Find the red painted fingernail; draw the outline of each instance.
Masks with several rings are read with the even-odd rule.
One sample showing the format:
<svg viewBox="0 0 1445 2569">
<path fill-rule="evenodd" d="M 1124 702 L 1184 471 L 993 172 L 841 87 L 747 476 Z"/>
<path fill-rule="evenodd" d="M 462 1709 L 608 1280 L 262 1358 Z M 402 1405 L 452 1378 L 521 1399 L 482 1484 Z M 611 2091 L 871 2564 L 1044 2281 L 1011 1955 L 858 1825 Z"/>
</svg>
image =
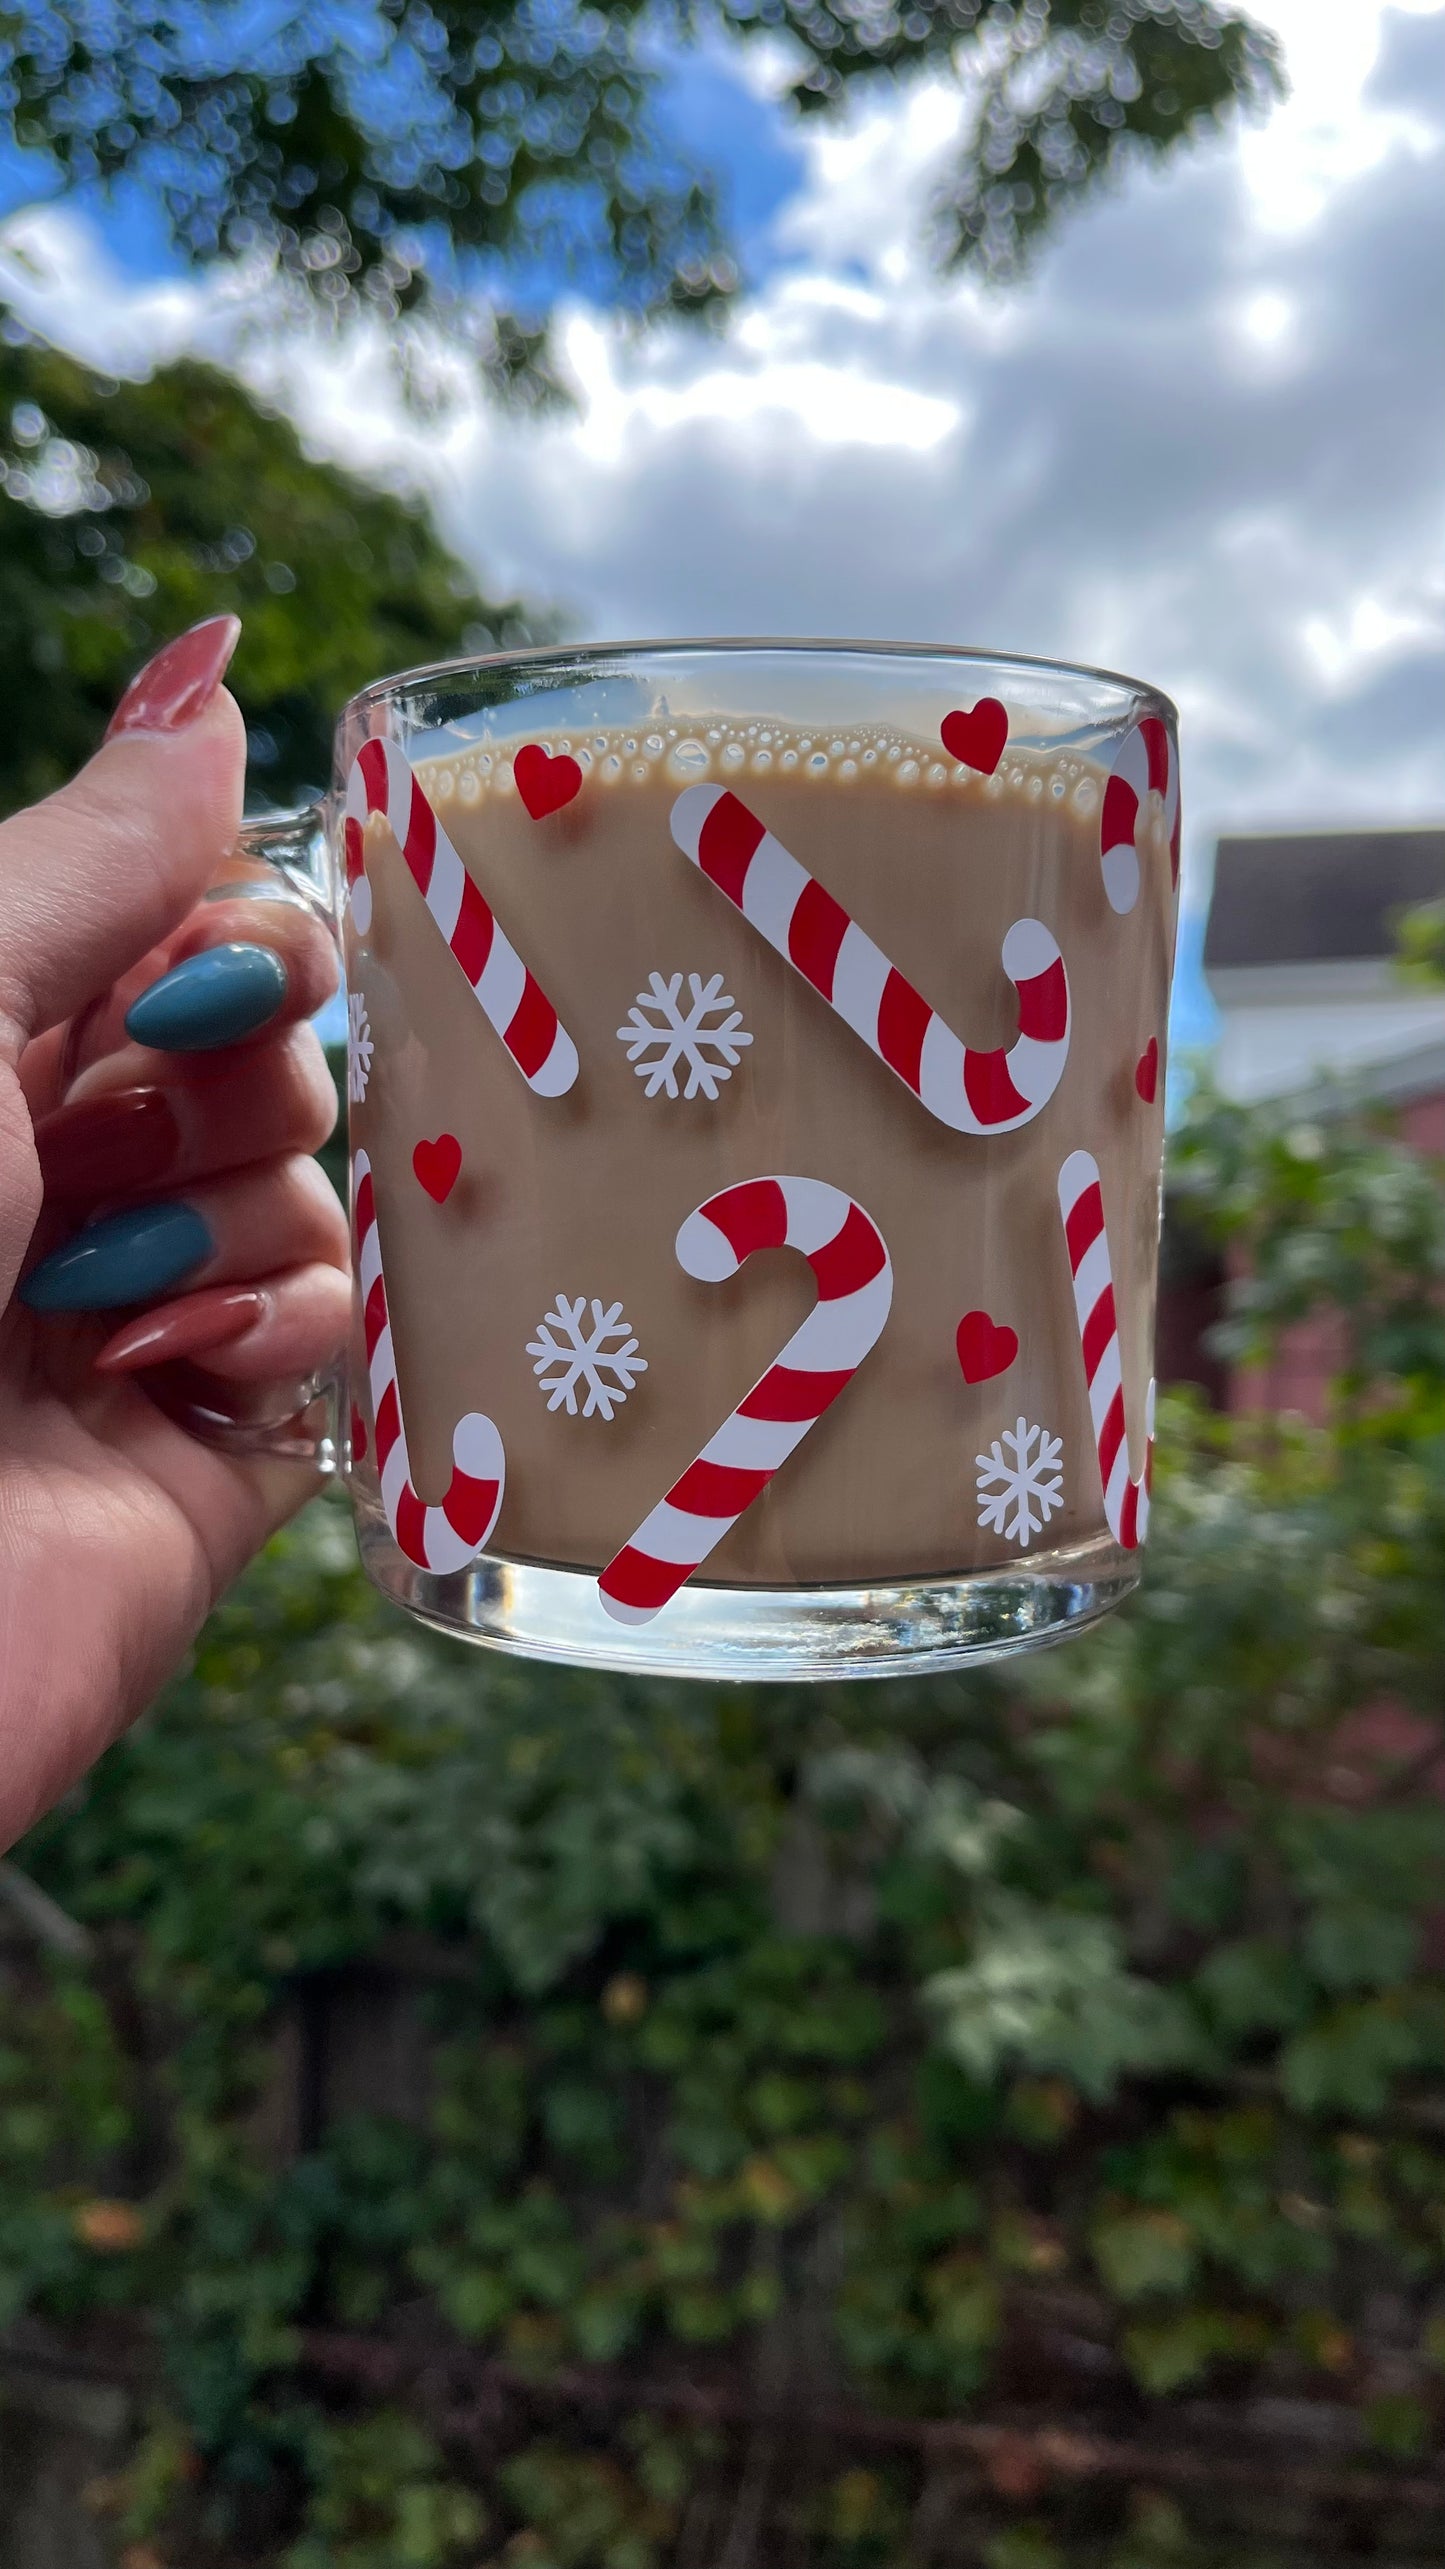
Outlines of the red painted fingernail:
<svg viewBox="0 0 1445 2569">
<path fill-rule="evenodd" d="M 179 1154 L 180 1132 L 172 1104 L 161 1087 L 139 1086 L 62 1106 L 36 1124 L 35 1141 L 47 1196 L 112 1196 L 159 1181 L 170 1172 Z"/>
<path fill-rule="evenodd" d="M 255 1325 L 266 1309 L 266 1295 L 254 1289 L 216 1290 L 197 1294 L 137 1318 L 111 1338 L 92 1361 L 98 1371 L 126 1372 L 203 1354 L 234 1341 Z"/>
<path fill-rule="evenodd" d="M 128 732 L 174 733 L 198 719 L 217 692 L 240 636 L 240 619 L 233 614 L 223 614 L 201 621 L 167 644 L 145 664 L 125 689 L 104 735 L 107 740 Z"/>
</svg>

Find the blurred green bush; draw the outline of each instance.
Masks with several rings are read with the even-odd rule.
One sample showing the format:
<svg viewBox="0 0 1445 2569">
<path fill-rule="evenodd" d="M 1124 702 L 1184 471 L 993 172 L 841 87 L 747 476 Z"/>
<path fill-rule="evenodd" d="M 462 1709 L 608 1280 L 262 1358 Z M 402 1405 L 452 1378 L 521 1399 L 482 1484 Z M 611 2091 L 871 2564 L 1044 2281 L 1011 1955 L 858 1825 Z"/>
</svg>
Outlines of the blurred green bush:
<svg viewBox="0 0 1445 2569">
<path fill-rule="evenodd" d="M 27 335 L 8 315 L 0 326 L 0 688 L 26 712 L 0 745 L 0 812 L 51 790 L 94 748 L 126 679 L 166 638 L 198 619 L 228 609 L 242 616 L 243 634 L 229 679 L 248 719 L 250 784 L 261 799 L 281 805 L 329 781 L 334 714 L 349 694 L 381 673 L 534 638 L 517 603 L 491 604 L 442 543 L 418 497 L 377 487 L 309 453 L 292 425 L 215 367 L 189 359 L 162 367 L 144 381 L 113 381 Z"/>
<path fill-rule="evenodd" d="M 1263 2569 L 1304 2560 L 1445 2558 L 1445 2112 L 1445 1628 L 1445 1410 L 1440 1173 L 1364 1122 L 1269 1123 L 1201 1099 L 1177 1156 L 1198 1215 L 1249 1253 L 1232 1326 L 1249 1346 L 1316 1305 L 1347 1312 L 1341 1395 L 1325 1427 L 1220 1421 L 1178 1396 L 1166 1403 L 1147 1581 L 1130 1608 L 1070 1648 L 967 1678 L 821 1689 L 697 1689 L 601 1680 L 474 1655 L 401 1622 L 366 1589 L 340 1506 L 312 1507 L 211 1620 L 188 1673 L 18 1860 L 88 1938 L 83 1956 L 14 1932 L 0 1979 L 0 2321 L 143 2382 L 150 2427 L 95 2505 L 130 2569 L 621 2569 L 967 2562 L 981 2569 Z"/>
</svg>

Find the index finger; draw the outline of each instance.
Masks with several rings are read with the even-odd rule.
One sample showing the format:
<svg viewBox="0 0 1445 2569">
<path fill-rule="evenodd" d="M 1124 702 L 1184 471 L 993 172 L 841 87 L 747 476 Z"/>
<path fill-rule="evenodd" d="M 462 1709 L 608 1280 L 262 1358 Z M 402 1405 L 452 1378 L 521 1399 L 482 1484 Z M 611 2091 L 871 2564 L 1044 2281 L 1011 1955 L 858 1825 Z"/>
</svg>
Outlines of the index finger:
<svg viewBox="0 0 1445 2569">
<path fill-rule="evenodd" d="M 144 1081 L 157 1075 L 158 1058 L 244 1049 L 316 1014 L 337 988 L 339 964 L 332 936 L 320 919 L 278 888 L 276 897 L 213 897 L 198 905 L 174 936 L 119 982 L 91 1013 L 73 1049 L 69 1095 Z"/>
</svg>

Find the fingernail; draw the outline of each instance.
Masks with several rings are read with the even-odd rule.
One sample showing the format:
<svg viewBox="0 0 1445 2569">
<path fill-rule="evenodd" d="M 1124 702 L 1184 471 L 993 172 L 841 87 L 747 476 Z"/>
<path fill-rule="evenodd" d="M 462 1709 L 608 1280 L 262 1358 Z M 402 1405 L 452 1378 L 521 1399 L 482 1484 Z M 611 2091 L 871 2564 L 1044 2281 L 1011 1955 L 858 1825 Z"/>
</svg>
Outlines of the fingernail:
<svg viewBox="0 0 1445 2569">
<path fill-rule="evenodd" d="M 124 1327 L 93 1359 L 97 1371 L 124 1372 L 213 1351 L 246 1333 L 262 1316 L 267 1306 L 264 1293 L 256 1289 L 220 1290 L 198 1294 L 163 1311 L 148 1314 Z"/>
<path fill-rule="evenodd" d="M 136 997 L 125 1017 L 125 1029 L 135 1042 L 164 1051 L 207 1051 L 223 1047 L 259 1029 L 278 1013 L 287 991 L 287 970 L 279 955 L 269 946 L 235 943 L 210 947 L 180 963 Z"/>
<path fill-rule="evenodd" d="M 147 1086 L 118 1091 L 57 1109 L 35 1126 L 35 1141 L 46 1193 L 51 1196 L 118 1194 L 158 1182 L 174 1163 L 180 1148 L 180 1131 L 172 1105 L 163 1088 Z"/>
<path fill-rule="evenodd" d="M 216 693 L 239 639 L 241 624 L 235 614 L 221 614 L 198 623 L 168 643 L 147 662 L 127 686 L 106 729 L 106 740 L 131 732 L 174 733 L 198 719 Z"/>
<path fill-rule="evenodd" d="M 87 1226 L 38 1265 L 18 1287 L 19 1301 L 38 1314 L 97 1311 L 143 1302 L 171 1288 L 213 1254 L 214 1242 L 209 1228 L 196 1209 L 180 1201 L 125 1208 Z"/>
</svg>

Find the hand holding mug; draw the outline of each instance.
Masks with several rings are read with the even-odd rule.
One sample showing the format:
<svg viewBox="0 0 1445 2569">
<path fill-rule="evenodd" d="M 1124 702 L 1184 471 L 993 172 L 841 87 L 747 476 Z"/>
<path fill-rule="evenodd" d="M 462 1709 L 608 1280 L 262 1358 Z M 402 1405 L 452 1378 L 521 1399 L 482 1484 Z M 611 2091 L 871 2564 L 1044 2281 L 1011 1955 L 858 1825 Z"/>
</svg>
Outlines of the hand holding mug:
<svg viewBox="0 0 1445 2569">
<path fill-rule="evenodd" d="M 0 1341 L 0 1484 L 12 1594 L 0 1823 L 20 1828 L 155 1690 L 224 1583 L 311 1486 L 296 1457 L 343 1470 L 369 1574 L 401 1606 L 462 1637 L 540 1656 L 661 1673 L 799 1677 L 908 1673 L 1024 1649 L 1092 1620 L 1134 1586 L 1149 1510 L 1164 1035 L 1179 886 L 1179 803 L 1173 708 L 1155 690 L 1098 672 L 959 652 L 791 643 L 530 651 L 377 682 L 341 715 L 332 793 L 309 814 L 238 827 L 242 731 L 220 683 L 235 631 L 224 618 L 185 637 L 134 682 L 99 757 L 70 788 L 0 830 L 0 1025 L 12 1098 L 0 1254 L 22 1278 Z M 354 1293 L 345 1220 L 309 1155 L 331 1126 L 332 1089 L 307 1019 L 329 989 L 339 937 L 348 981 Z"/>
<path fill-rule="evenodd" d="M 315 1485 L 296 1462 L 213 1451 L 167 1413 L 187 1406 L 280 1413 L 331 1359 L 347 1325 L 347 1225 L 312 1155 L 334 1121 L 334 1088 L 309 1018 L 335 982 L 334 950 L 324 925 L 291 902 L 211 895 L 237 843 L 245 754 L 244 725 L 221 683 L 239 628 L 223 616 L 182 635 L 130 685 L 99 753 L 67 787 L 0 826 L 0 1779 L 0 1844 L 16 1837 L 148 1702 L 181 1659 L 217 1595 Z"/>
</svg>

